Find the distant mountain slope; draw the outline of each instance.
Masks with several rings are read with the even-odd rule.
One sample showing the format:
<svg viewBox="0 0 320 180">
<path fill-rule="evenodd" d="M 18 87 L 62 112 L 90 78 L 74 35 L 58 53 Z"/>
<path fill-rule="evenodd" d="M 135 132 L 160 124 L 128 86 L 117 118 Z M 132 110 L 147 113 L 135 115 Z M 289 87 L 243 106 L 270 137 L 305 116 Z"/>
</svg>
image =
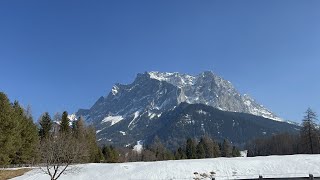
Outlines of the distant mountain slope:
<svg viewBox="0 0 320 180">
<path fill-rule="evenodd" d="M 138 74 L 133 83 L 127 85 L 115 84 L 107 96 L 100 97 L 94 105 L 89 109 L 81 109 L 75 114 L 78 116 L 83 116 L 87 122 L 93 124 L 97 130 L 97 135 L 101 143 L 130 144 L 139 140 L 147 140 L 156 134 L 161 135 L 163 139 L 169 140 L 176 137 L 183 138 L 186 136 L 198 136 L 204 133 L 208 133 L 218 138 L 222 138 L 227 137 L 238 143 L 242 143 L 249 138 L 260 135 L 261 133 L 270 134 L 282 131 L 295 131 L 296 126 L 284 122 L 269 110 L 260 105 L 247 95 L 241 95 L 233 86 L 230 82 L 225 80 L 211 72 L 207 71 L 195 76 L 177 73 L 147 72 L 142 74 Z M 208 115 L 202 114 L 197 115 L 189 108 L 207 112 Z M 181 122 L 190 122 L 182 127 Z M 188 111 L 188 117 L 183 111 Z M 177 132 L 179 135 L 172 135 Z M 162 135 L 165 131 L 167 135 Z M 247 114 L 256 115 L 251 116 Z"/>
<path fill-rule="evenodd" d="M 199 138 L 206 134 L 218 140 L 221 140 L 227 138 L 235 144 L 242 145 L 249 140 L 257 137 L 268 136 L 282 132 L 297 133 L 300 127 L 284 122 L 275 121 L 265 118 L 249 114 L 223 111 L 217 109 L 203 104 L 193 104 L 181 103 L 178 107 L 164 112 L 161 116 L 157 116 L 151 119 L 148 114 L 141 114 L 137 119 L 137 116 L 131 116 L 109 127 L 105 128 L 97 134 L 100 143 L 110 143 L 120 145 L 133 145 L 138 140 L 143 140 L 147 143 L 151 142 L 154 137 L 157 136 L 165 142 L 168 147 L 176 147 L 184 142 L 189 137 Z M 131 127 L 133 121 L 135 121 L 135 128 Z"/>
</svg>

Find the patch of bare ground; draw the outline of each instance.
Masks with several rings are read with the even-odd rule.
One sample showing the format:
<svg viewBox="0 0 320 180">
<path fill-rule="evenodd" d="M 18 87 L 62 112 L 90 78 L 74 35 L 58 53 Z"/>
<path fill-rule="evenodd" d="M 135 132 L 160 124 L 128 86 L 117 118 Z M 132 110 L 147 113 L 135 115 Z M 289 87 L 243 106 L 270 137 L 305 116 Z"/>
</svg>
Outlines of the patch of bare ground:
<svg viewBox="0 0 320 180">
<path fill-rule="evenodd" d="M 6 180 L 16 177 L 20 176 L 31 170 L 30 168 L 21 168 L 23 169 L 9 170 L 0 169 L 0 180 Z"/>
</svg>

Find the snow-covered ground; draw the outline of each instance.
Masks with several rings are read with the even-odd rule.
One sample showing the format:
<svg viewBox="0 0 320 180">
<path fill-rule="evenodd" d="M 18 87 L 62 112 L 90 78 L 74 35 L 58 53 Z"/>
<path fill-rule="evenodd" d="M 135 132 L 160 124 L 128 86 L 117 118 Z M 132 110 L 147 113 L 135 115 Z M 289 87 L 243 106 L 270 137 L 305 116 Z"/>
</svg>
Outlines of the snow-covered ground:
<svg viewBox="0 0 320 180">
<path fill-rule="evenodd" d="M 263 177 L 284 177 L 307 176 L 311 173 L 315 176 L 320 176 L 320 155 L 291 155 L 289 156 L 279 156 L 257 157 L 222 158 L 208 159 L 171 161 L 151 162 L 120 163 L 114 164 L 86 164 L 74 166 L 77 167 L 75 172 L 61 176 L 60 180 L 101 180 L 110 179 L 114 180 L 118 179 L 147 180 L 156 180 L 161 179 L 165 180 L 176 179 L 193 179 L 199 176 L 199 178 L 212 175 L 217 179 L 229 179 L 252 178 L 258 178 L 259 175 L 263 175 Z M 14 178 L 14 180 L 49 180 L 49 176 L 42 174 L 39 169 L 35 169 L 20 177 Z"/>
</svg>

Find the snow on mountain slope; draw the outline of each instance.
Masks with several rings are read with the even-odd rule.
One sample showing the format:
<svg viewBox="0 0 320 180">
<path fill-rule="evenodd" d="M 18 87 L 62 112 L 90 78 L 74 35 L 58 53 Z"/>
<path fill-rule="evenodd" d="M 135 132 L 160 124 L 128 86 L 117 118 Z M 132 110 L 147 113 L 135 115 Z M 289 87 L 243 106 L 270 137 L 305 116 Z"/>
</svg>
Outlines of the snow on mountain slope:
<svg viewBox="0 0 320 180">
<path fill-rule="evenodd" d="M 320 155 L 291 155 L 287 156 L 277 156 L 255 157 L 224 158 L 206 159 L 182 160 L 170 161 L 148 162 L 123 163 L 107 164 L 88 164 L 76 165 L 78 171 L 61 176 L 60 180 L 103 180 L 107 179 L 120 180 L 148 179 L 157 180 L 180 179 L 193 180 L 191 179 L 197 178 L 201 179 L 200 173 L 203 176 L 209 176 L 206 178 L 201 178 L 209 180 L 211 175 L 217 179 L 230 179 L 253 178 L 258 178 L 260 174 L 264 177 L 306 177 L 310 174 L 312 174 L 316 177 L 320 176 Z M 45 175 L 37 168 L 22 176 L 12 179 L 15 180 L 29 180 L 33 179 L 42 180 L 49 180 L 49 175 Z"/>
<path fill-rule="evenodd" d="M 228 112 L 234 112 L 250 114 L 278 121 L 283 121 L 265 107 L 257 103 L 254 99 L 247 95 L 240 94 L 230 82 L 209 71 L 203 72 L 197 75 L 191 75 L 174 72 L 174 73 L 152 71 L 152 72 L 139 73 L 133 82 L 129 84 L 115 84 L 107 94 L 99 98 L 90 109 L 81 109 L 76 113 L 77 117 L 81 116 L 85 119 L 87 123 L 92 124 L 97 130 L 97 139 L 113 139 L 105 143 L 134 143 L 140 139 L 147 140 L 143 136 L 155 133 L 155 128 L 149 128 L 156 124 L 161 128 L 167 122 L 161 117 L 180 105 L 184 103 L 191 104 L 202 104 L 217 109 Z M 211 127 L 210 123 L 217 120 L 211 117 L 206 117 L 211 120 L 204 123 Z M 126 131 L 128 135 L 124 138 L 118 131 Z M 230 132 L 219 132 L 225 136 Z M 162 122 L 156 122 L 161 118 Z"/>
<path fill-rule="evenodd" d="M 164 81 L 174 85 L 181 89 L 181 93 L 178 100 L 180 102 L 186 102 L 192 104 L 199 103 L 212 106 L 221 110 L 236 112 L 240 112 L 247 113 L 279 121 L 282 121 L 282 119 L 273 114 L 273 113 L 258 103 L 248 95 L 242 95 L 235 89 L 231 83 L 216 75 L 212 72 L 206 71 L 195 76 L 184 74 L 176 73 L 178 72 L 173 73 L 161 72 L 153 71 L 148 73 L 152 79 L 155 79 L 160 81 Z"/>
<path fill-rule="evenodd" d="M 109 122 L 112 124 L 109 126 L 112 126 L 117 123 L 121 121 L 122 119 L 123 121 L 123 117 L 121 116 L 110 116 L 110 115 L 106 117 L 101 121 L 101 123 L 105 123 Z"/>
</svg>

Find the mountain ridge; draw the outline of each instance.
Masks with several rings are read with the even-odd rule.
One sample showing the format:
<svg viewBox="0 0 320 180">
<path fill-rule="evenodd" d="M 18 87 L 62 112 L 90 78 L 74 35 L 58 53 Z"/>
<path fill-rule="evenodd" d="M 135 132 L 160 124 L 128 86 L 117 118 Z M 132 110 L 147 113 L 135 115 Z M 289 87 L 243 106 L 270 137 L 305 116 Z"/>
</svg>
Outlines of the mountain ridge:
<svg viewBox="0 0 320 180">
<path fill-rule="evenodd" d="M 172 123 L 180 123 L 170 116 L 171 121 L 162 118 L 162 116 L 178 109 L 175 108 L 188 104 L 195 108 L 200 107 L 205 109 L 209 107 L 225 112 L 221 117 L 228 119 L 236 113 L 239 117 L 241 113 L 253 115 L 254 118 L 250 116 L 246 116 L 247 119 L 257 119 L 257 121 L 262 118 L 281 123 L 283 120 L 261 105 L 248 95 L 239 93 L 230 81 L 225 80 L 219 76 L 210 71 L 206 71 L 194 76 L 188 74 L 151 71 L 152 72 L 139 73 L 133 82 L 129 84 L 122 84 L 116 83 L 112 88 L 108 94 L 99 98 L 90 109 L 81 109 L 75 114 L 78 116 L 83 116 L 86 121 L 96 127 L 98 140 L 107 143 L 123 144 L 126 142 L 135 142 L 144 137 L 148 139 L 155 134 L 154 130 L 149 128 L 157 124 L 158 127 L 165 127 L 166 123 L 174 127 L 178 127 Z M 209 119 L 205 124 L 209 127 L 214 127 L 210 122 L 221 121 L 214 118 L 215 114 L 218 115 L 222 113 L 214 110 L 209 110 L 216 113 L 211 113 L 212 117 L 205 117 Z M 293 125 L 289 127 L 280 123 L 280 126 L 286 127 L 281 129 L 290 131 L 297 127 Z M 248 130 L 241 126 L 248 131 L 253 131 L 257 134 L 261 134 L 260 130 Z M 243 140 L 251 137 L 244 135 L 244 139 L 239 139 L 243 144 Z M 250 121 L 249 126 L 254 127 L 254 121 Z M 202 121 L 196 117 L 193 121 Z M 260 125 L 268 130 L 268 126 Z M 271 125 L 266 120 L 262 122 Z M 188 134 L 187 132 L 181 131 L 182 134 Z M 248 122 L 241 120 L 245 125 Z M 123 137 L 131 135 L 132 138 Z M 270 134 L 278 132 L 274 130 Z M 211 135 L 217 136 L 216 132 Z M 193 111 L 189 113 L 197 113 Z"/>
</svg>

